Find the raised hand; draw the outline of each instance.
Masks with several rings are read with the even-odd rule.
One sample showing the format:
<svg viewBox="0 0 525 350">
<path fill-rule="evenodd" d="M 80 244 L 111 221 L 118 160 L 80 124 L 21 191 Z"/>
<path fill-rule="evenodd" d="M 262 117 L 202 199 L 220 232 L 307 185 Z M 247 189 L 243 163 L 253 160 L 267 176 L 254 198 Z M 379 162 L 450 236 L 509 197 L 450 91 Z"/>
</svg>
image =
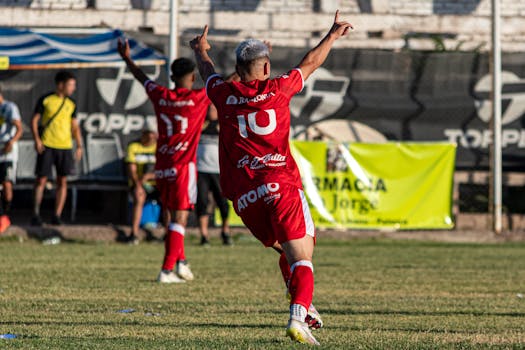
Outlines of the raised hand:
<svg viewBox="0 0 525 350">
<path fill-rule="evenodd" d="M 337 10 L 335 14 L 334 22 L 329 32 L 329 34 L 333 36 L 337 39 L 347 34 L 349 30 L 353 28 L 352 24 L 346 21 L 341 21 L 339 17 L 339 10 Z"/>
<path fill-rule="evenodd" d="M 134 63 L 132 57 L 131 59 L 130 47 L 129 43 L 127 39 L 123 40 L 119 38 L 117 46 L 117 50 L 119 54 L 122 58 L 126 64 L 128 68 L 135 78 L 143 84 L 149 79 L 145 73 Z"/>
<path fill-rule="evenodd" d="M 210 76 L 216 74 L 215 72 L 214 65 L 212 60 L 209 56 L 207 51 L 211 49 L 211 47 L 207 40 L 207 36 L 209 28 L 208 25 L 205 25 L 202 35 L 199 35 L 190 41 L 190 46 L 194 52 L 199 72 L 203 80 L 207 81 Z"/>
<path fill-rule="evenodd" d="M 123 41 L 119 38 L 117 46 L 117 50 L 120 55 L 123 59 L 125 59 L 130 57 L 130 48 L 128 40 L 126 39 Z"/>
<path fill-rule="evenodd" d="M 208 25 L 205 25 L 202 35 L 200 35 L 196 37 L 192 40 L 190 42 L 190 46 L 194 51 L 198 51 L 202 52 L 207 51 L 211 49 L 211 47 L 207 40 L 207 36 L 209 28 Z"/>
</svg>

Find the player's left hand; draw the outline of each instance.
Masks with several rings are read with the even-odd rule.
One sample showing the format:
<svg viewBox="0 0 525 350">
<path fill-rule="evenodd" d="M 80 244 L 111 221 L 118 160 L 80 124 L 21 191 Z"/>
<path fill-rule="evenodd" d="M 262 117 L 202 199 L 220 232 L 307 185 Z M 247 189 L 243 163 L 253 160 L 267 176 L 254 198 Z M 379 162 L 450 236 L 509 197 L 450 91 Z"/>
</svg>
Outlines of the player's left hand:
<svg viewBox="0 0 525 350">
<path fill-rule="evenodd" d="M 190 47 L 195 51 L 201 51 L 199 52 L 207 51 L 211 49 L 211 47 L 207 40 L 207 36 L 209 28 L 208 25 L 205 25 L 202 35 L 200 35 L 196 37 L 192 40 L 190 42 Z"/>
<path fill-rule="evenodd" d="M 76 161 L 80 161 L 81 160 L 83 155 L 83 151 L 82 147 L 77 147 L 75 151 L 75 159 Z"/>
<path fill-rule="evenodd" d="M 130 48 L 128 40 L 126 39 L 123 41 L 119 38 L 117 46 L 117 50 L 120 55 L 123 59 L 125 59 L 130 57 Z"/>
<path fill-rule="evenodd" d="M 4 147 L 2 152 L 4 153 L 2 154 L 7 154 L 11 152 L 13 148 L 13 144 L 14 144 L 11 140 L 7 142 Z"/>
<path fill-rule="evenodd" d="M 346 35 L 350 29 L 353 29 L 353 25 L 346 21 L 341 21 L 339 17 L 339 10 L 337 10 L 335 14 L 334 22 L 329 32 L 329 34 L 333 36 L 336 39 Z"/>
</svg>

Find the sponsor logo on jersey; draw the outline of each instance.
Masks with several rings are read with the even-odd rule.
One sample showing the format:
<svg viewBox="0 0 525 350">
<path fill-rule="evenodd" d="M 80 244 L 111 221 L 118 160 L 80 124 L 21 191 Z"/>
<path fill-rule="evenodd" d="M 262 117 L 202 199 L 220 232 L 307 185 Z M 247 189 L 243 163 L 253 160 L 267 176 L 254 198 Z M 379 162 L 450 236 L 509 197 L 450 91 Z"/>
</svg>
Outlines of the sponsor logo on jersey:
<svg viewBox="0 0 525 350">
<path fill-rule="evenodd" d="M 249 206 L 249 205 L 254 203 L 261 199 L 267 204 L 281 197 L 281 193 L 276 193 L 279 191 L 280 187 L 279 183 L 268 183 L 260 186 L 240 196 L 237 201 L 237 208 L 239 212 L 243 210 Z"/>
<path fill-rule="evenodd" d="M 161 145 L 158 149 L 158 153 L 162 155 L 172 155 L 176 153 L 177 152 L 183 151 L 187 151 L 189 147 L 189 142 L 187 141 L 182 141 L 177 144 L 172 146 L 165 144 Z"/>
<path fill-rule="evenodd" d="M 248 155 L 246 155 L 238 161 L 237 168 L 242 168 L 248 165 L 250 169 L 255 170 L 264 168 L 269 167 L 281 167 L 286 165 L 286 161 L 287 157 L 283 155 L 277 153 L 273 154 L 272 152 L 261 157 L 255 156 L 252 158 Z"/>
<path fill-rule="evenodd" d="M 233 95 L 228 96 L 226 103 L 228 105 L 240 105 L 250 103 L 256 103 L 261 102 L 267 100 L 267 99 L 275 96 L 275 93 L 271 92 L 263 94 L 257 95 L 253 97 L 245 97 L 243 96 L 237 97 Z"/>
<path fill-rule="evenodd" d="M 170 168 L 166 169 L 163 169 L 155 170 L 155 177 L 156 179 L 160 179 L 173 178 L 177 176 L 177 170 L 174 168 Z"/>
<path fill-rule="evenodd" d="M 158 103 L 160 105 L 158 106 L 167 107 L 180 107 L 191 106 L 195 106 L 195 104 L 193 100 L 173 101 L 169 101 L 164 99 L 160 99 Z"/>
<path fill-rule="evenodd" d="M 234 95 L 229 95 L 226 101 L 227 106 L 228 105 L 234 105 L 238 104 L 238 100 L 237 97 L 233 96 Z"/>
</svg>

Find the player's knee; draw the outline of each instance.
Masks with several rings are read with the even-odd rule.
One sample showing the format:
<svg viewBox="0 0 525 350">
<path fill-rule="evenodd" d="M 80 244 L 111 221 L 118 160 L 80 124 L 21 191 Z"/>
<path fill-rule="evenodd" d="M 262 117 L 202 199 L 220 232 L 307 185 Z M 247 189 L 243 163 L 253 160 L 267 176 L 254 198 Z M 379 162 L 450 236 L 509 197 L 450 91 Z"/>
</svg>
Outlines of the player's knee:
<svg viewBox="0 0 525 350">
<path fill-rule="evenodd" d="M 172 223 L 173 223 L 185 226 L 187 220 L 182 216 L 176 215 L 172 215 Z"/>
<path fill-rule="evenodd" d="M 44 187 L 46 185 L 47 181 L 47 177 L 40 177 L 38 178 L 37 178 L 36 182 L 36 186 L 39 187 Z"/>
<path fill-rule="evenodd" d="M 175 212 L 177 213 L 172 213 L 173 222 L 177 224 L 181 225 L 185 227 L 187 224 L 188 219 L 188 215 L 187 212 Z"/>
<path fill-rule="evenodd" d="M 58 176 L 56 182 L 57 186 L 62 187 L 68 186 L 67 185 L 67 177 L 63 176 Z"/>
<path fill-rule="evenodd" d="M 174 224 L 175 223 L 184 227 L 188 226 L 187 225 L 187 219 L 183 218 L 177 218 L 174 220 Z"/>
<path fill-rule="evenodd" d="M 135 193 L 134 196 L 134 203 L 138 206 L 143 206 L 146 200 L 146 195 L 142 193 Z"/>
<path fill-rule="evenodd" d="M 146 198 L 146 193 L 143 191 L 136 190 L 132 192 L 134 193 L 133 194 L 134 200 L 137 203 L 144 203 Z"/>
</svg>

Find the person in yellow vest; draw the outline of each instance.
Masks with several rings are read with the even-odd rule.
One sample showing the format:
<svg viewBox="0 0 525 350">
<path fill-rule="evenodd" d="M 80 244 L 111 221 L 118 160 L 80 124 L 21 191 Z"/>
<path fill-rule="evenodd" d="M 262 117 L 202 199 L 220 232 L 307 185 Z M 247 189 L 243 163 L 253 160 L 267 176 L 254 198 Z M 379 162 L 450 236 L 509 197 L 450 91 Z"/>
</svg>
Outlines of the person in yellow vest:
<svg viewBox="0 0 525 350">
<path fill-rule="evenodd" d="M 139 241 L 137 235 L 142 215 L 143 207 L 146 201 L 147 195 L 155 192 L 155 170 L 154 172 L 156 157 L 155 157 L 157 137 L 156 130 L 147 124 L 139 140 L 130 143 L 128 146 L 126 160 L 129 180 L 130 192 L 133 198 L 132 221 L 132 228 L 130 236 L 127 237 L 127 242 L 137 245 Z"/>
<path fill-rule="evenodd" d="M 38 154 L 36 168 L 36 181 L 34 195 L 34 214 L 31 224 L 37 226 L 42 226 L 42 220 L 40 214 L 40 208 L 47 179 L 52 176 L 53 166 L 56 170 L 56 198 L 54 212 L 51 222 L 54 225 L 62 225 L 61 216 L 67 196 L 67 176 L 73 173 L 75 160 L 79 161 L 82 157 L 83 149 L 80 127 L 76 118 L 76 103 L 71 97 L 76 89 L 76 79 L 70 72 L 60 71 L 55 76 L 56 90 L 43 96 L 37 102 L 31 124 L 31 128 L 35 143 L 35 148 Z M 75 155 L 73 155 L 73 138 L 75 139 L 76 145 Z"/>
</svg>

